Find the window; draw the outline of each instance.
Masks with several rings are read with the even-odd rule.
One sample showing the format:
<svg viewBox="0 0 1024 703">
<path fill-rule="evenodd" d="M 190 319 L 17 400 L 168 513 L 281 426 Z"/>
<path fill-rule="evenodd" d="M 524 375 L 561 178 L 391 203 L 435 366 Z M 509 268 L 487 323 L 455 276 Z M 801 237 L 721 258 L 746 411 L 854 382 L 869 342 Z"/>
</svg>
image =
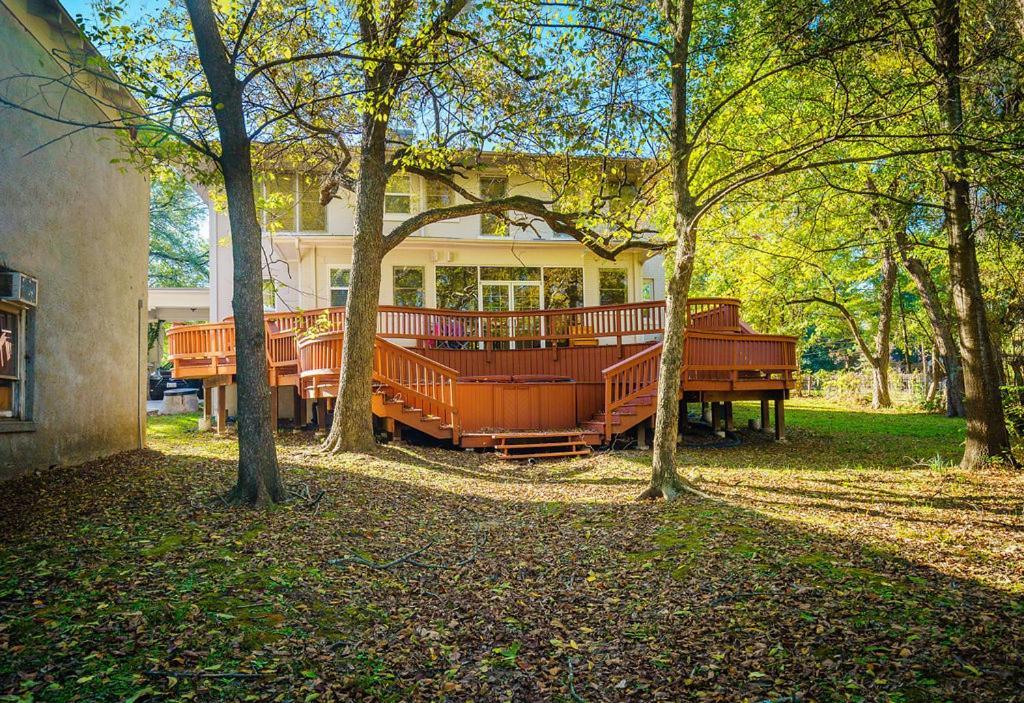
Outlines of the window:
<svg viewBox="0 0 1024 703">
<path fill-rule="evenodd" d="M 0 308 L 0 419 L 25 419 L 25 373 L 22 346 L 25 335 L 25 312 L 7 308 Z"/>
<path fill-rule="evenodd" d="M 263 303 L 265 311 L 274 311 L 276 307 L 276 287 L 274 281 L 270 279 L 265 279 L 263 282 Z"/>
<path fill-rule="evenodd" d="M 508 187 L 508 179 L 504 177 L 480 177 L 480 194 L 483 199 L 491 201 L 506 198 Z M 484 214 L 481 217 L 481 234 L 487 236 L 509 236 L 507 223 L 496 215 Z"/>
<path fill-rule="evenodd" d="M 482 280 L 489 281 L 541 281 L 541 269 L 538 267 L 516 267 L 494 266 L 484 266 L 480 268 L 480 276 Z"/>
<path fill-rule="evenodd" d="M 398 173 L 390 177 L 386 186 L 385 199 L 385 213 L 392 214 L 411 214 L 412 208 L 411 175 Z"/>
<path fill-rule="evenodd" d="M 466 311 L 473 311 L 478 310 L 478 271 L 476 266 L 437 266 L 435 272 L 437 303 L 438 308 Z"/>
<path fill-rule="evenodd" d="M 280 231 L 284 232 L 307 231 L 321 232 L 326 231 L 326 208 L 319 204 L 319 179 L 312 174 L 304 174 L 300 177 L 294 172 L 280 172 L 268 174 L 262 178 L 265 207 L 265 226 L 272 232 Z"/>
<path fill-rule="evenodd" d="M 544 268 L 543 275 L 545 308 L 552 309 L 579 307 L 583 305 L 583 272 L 582 268 L 560 267 Z"/>
<path fill-rule="evenodd" d="M 452 206 L 455 200 L 453 191 L 447 185 L 431 180 L 426 180 L 425 185 L 425 189 L 426 193 L 425 197 L 426 209 L 431 209 L 444 208 Z"/>
<path fill-rule="evenodd" d="M 330 305 L 333 307 L 342 307 L 346 305 L 349 291 L 351 270 L 344 268 L 332 268 L 329 273 L 330 285 Z"/>
<path fill-rule="evenodd" d="M 320 204 L 319 180 L 309 175 L 303 175 L 300 184 L 301 189 L 299 207 L 299 217 L 301 225 L 301 231 L 326 231 L 326 208 Z"/>
<path fill-rule="evenodd" d="M 622 269 L 618 269 L 605 268 L 599 270 L 599 305 L 610 305 L 623 304 L 627 302 L 627 290 L 626 271 Z"/>
<path fill-rule="evenodd" d="M 420 267 L 394 267 L 393 271 L 394 293 L 394 304 L 398 306 L 413 307 L 423 307 L 425 303 L 424 280 L 424 269 Z"/>
<path fill-rule="evenodd" d="M 296 231 L 296 202 L 295 198 L 296 184 L 296 179 L 294 175 L 289 173 L 270 174 L 264 182 L 267 203 L 266 218 L 267 225 L 271 231 Z"/>
<path fill-rule="evenodd" d="M 655 282 L 653 278 L 644 278 L 642 283 L 641 300 L 644 301 L 653 301 L 655 298 Z"/>
</svg>

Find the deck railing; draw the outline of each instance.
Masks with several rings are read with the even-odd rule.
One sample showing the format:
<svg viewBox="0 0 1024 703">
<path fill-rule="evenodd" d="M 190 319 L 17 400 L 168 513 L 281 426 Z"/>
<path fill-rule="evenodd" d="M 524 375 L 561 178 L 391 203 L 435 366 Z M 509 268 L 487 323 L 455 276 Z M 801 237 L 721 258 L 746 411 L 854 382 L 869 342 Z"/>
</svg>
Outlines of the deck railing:
<svg viewBox="0 0 1024 703">
<path fill-rule="evenodd" d="M 192 325 L 175 325 L 169 328 L 166 334 L 170 352 L 169 357 L 174 363 L 176 375 L 180 368 L 201 369 L 209 375 L 218 375 L 222 373 L 233 373 L 235 364 L 235 330 L 233 321 Z"/>
<path fill-rule="evenodd" d="M 603 370 L 605 390 L 604 433 L 606 441 L 611 439 L 613 412 L 645 392 L 652 392 L 656 389 L 663 344 L 659 342 Z"/>
<path fill-rule="evenodd" d="M 439 418 L 441 424 L 450 426 L 457 441 L 460 431 L 457 409 L 455 403 L 455 387 L 459 374 L 456 370 L 427 358 L 410 349 L 396 345 L 378 337 L 375 341 L 372 374 L 374 382 L 388 387 L 392 396 L 401 396 L 404 403 L 419 410 L 428 416 Z M 301 338 L 297 343 L 298 353 L 297 361 L 300 392 L 304 398 L 336 397 L 340 375 L 344 332 L 332 331 Z"/>
<path fill-rule="evenodd" d="M 373 380 L 390 388 L 393 392 L 401 395 L 404 401 L 429 416 L 438 418 L 442 425 L 451 426 L 454 441 L 458 441 L 460 431 L 457 408 L 455 402 L 455 388 L 459 375 L 458 371 L 420 355 L 409 349 L 392 343 L 378 337 L 375 344 L 373 370 Z"/>
</svg>

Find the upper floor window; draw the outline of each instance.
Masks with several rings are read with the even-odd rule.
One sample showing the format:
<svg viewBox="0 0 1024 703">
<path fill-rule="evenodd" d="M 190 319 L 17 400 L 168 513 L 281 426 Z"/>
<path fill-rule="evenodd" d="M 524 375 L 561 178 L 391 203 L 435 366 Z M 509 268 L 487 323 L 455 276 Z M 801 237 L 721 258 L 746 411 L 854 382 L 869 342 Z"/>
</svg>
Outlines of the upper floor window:
<svg viewBox="0 0 1024 703">
<path fill-rule="evenodd" d="M 420 267 L 394 267 L 393 271 L 394 293 L 394 304 L 398 306 L 413 307 L 423 307 L 425 303 L 424 276 L 424 269 Z"/>
<path fill-rule="evenodd" d="M 425 180 L 425 202 L 427 210 L 450 207 L 455 204 L 454 192 L 446 184 L 431 180 Z"/>
<path fill-rule="evenodd" d="M 614 305 L 626 303 L 628 298 L 626 271 L 622 269 L 602 268 L 599 272 L 599 305 Z"/>
<path fill-rule="evenodd" d="M 399 173 L 391 176 L 388 181 L 385 194 L 385 214 L 410 214 L 412 210 L 412 192 L 411 175 Z"/>
<path fill-rule="evenodd" d="M 497 200 L 507 197 L 508 187 L 508 178 L 503 176 L 495 177 L 480 177 L 480 196 L 486 200 Z M 508 236 L 508 225 L 501 217 L 491 214 L 482 214 L 481 219 L 481 234 L 487 236 Z"/>
<path fill-rule="evenodd" d="M 329 272 L 330 294 L 330 306 L 335 307 L 343 307 L 347 305 L 347 300 L 349 292 L 351 276 L 351 270 L 346 268 L 332 268 Z"/>
<path fill-rule="evenodd" d="M 319 180 L 311 174 L 298 174 L 294 172 L 280 172 L 268 174 L 262 179 L 263 194 L 266 201 L 265 224 L 272 231 L 293 232 L 297 231 L 316 232 L 326 231 L 326 208 L 319 204 Z"/>
</svg>

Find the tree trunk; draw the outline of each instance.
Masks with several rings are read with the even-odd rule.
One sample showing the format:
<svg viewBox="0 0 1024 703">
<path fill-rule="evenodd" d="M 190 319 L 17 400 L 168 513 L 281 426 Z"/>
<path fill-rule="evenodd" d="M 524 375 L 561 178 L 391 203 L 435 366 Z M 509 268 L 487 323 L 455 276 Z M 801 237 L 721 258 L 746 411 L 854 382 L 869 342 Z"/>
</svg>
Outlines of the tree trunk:
<svg viewBox="0 0 1024 703">
<path fill-rule="evenodd" d="M 963 117 L 960 77 L 962 69 L 960 55 L 960 8 L 958 0 L 937 0 L 935 6 L 936 64 L 939 75 L 939 102 L 945 129 L 952 135 L 949 152 L 951 167 L 942 173 L 946 214 L 946 227 L 949 240 L 950 275 L 954 305 L 958 317 L 967 421 L 967 438 L 961 465 L 964 469 L 978 469 L 994 457 L 1014 463 L 1000 394 L 999 372 L 989 331 L 982 291 L 970 205 L 970 186 L 967 180 L 968 160 L 961 134 Z"/>
<path fill-rule="evenodd" d="M 218 163 L 225 181 L 234 265 L 233 292 L 238 400 L 237 416 L 239 455 L 237 483 L 229 495 L 233 501 L 257 505 L 285 501 L 286 495 L 279 473 L 271 417 L 262 287 L 262 234 L 255 205 L 250 140 L 246 129 L 243 104 L 243 88 L 229 62 L 209 0 L 188 0 L 187 5 L 201 63 L 210 87 L 221 145 L 221 153 Z"/>
<path fill-rule="evenodd" d="M 331 430 L 324 444 L 326 450 L 340 452 L 349 451 L 370 452 L 375 446 L 372 423 L 372 372 L 381 276 L 381 264 L 384 253 L 383 223 L 385 190 L 388 178 L 385 143 L 385 123 L 370 117 L 365 118 L 357 195 L 351 281 L 345 315 L 345 329 L 339 390 Z"/>
<path fill-rule="evenodd" d="M 921 259 L 911 256 L 911 246 L 904 229 L 900 228 L 896 233 L 901 258 L 905 268 L 914 282 L 920 296 L 933 331 L 935 344 L 941 364 L 947 375 L 947 389 L 946 400 L 948 417 L 963 417 L 965 413 L 964 406 L 962 377 L 960 371 L 960 356 L 949 319 L 942 304 L 937 287 L 930 272 Z"/>
<path fill-rule="evenodd" d="M 875 336 L 875 353 L 873 358 L 869 355 L 869 361 L 872 367 L 873 380 L 872 408 L 890 408 L 892 404 L 889 383 L 889 371 L 891 363 L 891 333 L 894 292 L 897 280 L 897 269 L 891 247 L 887 244 L 883 248 L 881 264 L 882 279 L 879 300 L 879 321 Z"/>
<path fill-rule="evenodd" d="M 678 435 L 679 394 L 682 380 L 681 373 L 685 353 L 684 344 L 687 321 L 687 306 L 696 250 L 696 224 L 694 220 L 695 204 L 689 188 L 689 161 L 690 149 L 687 130 L 687 83 L 688 45 L 693 19 L 693 0 L 683 0 L 676 4 L 671 69 L 672 112 L 671 117 L 672 142 L 671 147 L 675 246 L 671 272 L 666 283 L 666 306 L 662 353 L 660 364 L 654 434 L 651 483 L 640 497 L 652 499 L 662 497 L 670 501 L 682 490 L 695 490 L 679 477 L 675 464 Z"/>
</svg>

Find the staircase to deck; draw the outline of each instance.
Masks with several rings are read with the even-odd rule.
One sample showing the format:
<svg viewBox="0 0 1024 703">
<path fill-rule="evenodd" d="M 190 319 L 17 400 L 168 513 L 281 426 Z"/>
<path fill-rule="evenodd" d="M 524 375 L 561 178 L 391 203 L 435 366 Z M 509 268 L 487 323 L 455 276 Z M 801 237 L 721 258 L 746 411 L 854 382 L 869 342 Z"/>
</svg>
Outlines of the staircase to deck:
<svg viewBox="0 0 1024 703">
<path fill-rule="evenodd" d="M 625 432 L 653 416 L 656 409 L 658 386 L 658 377 L 663 343 L 659 342 L 603 370 L 605 390 L 604 410 L 598 412 L 589 420 L 583 423 L 582 429 L 591 436 L 595 435 L 604 442 L 610 441 L 613 436 Z"/>
<path fill-rule="evenodd" d="M 495 451 L 499 458 L 513 460 L 558 458 L 589 455 L 591 451 L 590 445 L 582 432 L 570 430 L 563 432 L 559 431 L 510 433 L 495 433 L 492 437 L 496 440 Z"/>
</svg>

